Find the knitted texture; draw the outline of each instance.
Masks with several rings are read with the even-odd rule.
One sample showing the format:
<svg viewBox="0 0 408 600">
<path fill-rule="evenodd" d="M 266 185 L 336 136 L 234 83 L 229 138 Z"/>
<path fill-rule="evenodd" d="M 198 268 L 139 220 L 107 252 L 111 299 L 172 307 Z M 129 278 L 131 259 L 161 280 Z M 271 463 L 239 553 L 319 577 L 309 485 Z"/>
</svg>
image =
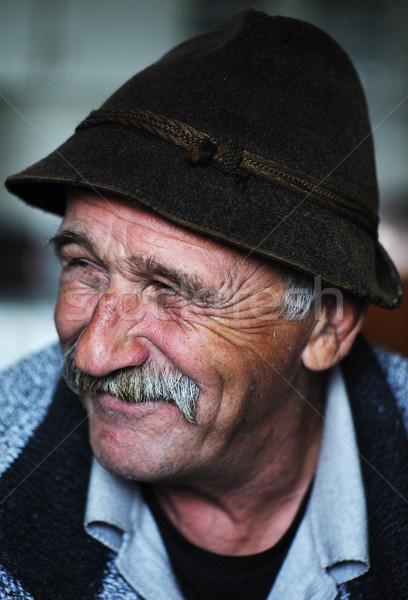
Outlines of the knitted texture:
<svg viewBox="0 0 408 600">
<path fill-rule="evenodd" d="M 3 568 L 10 576 L 10 581 L 21 587 L 35 598 L 54 599 L 93 598 L 97 595 L 108 556 L 108 551 L 84 533 L 82 520 L 85 506 L 91 454 L 87 438 L 87 425 L 84 412 L 77 399 L 61 381 L 56 390 L 54 402 L 50 405 L 44 419 L 31 434 L 23 451 L 19 453 L 12 466 L 5 471 L 0 482 L 0 544 Z M 15 392 L 19 413 L 27 400 L 35 401 L 39 395 L 38 390 L 21 385 Z M 14 437 L 11 441 L 10 453 L 17 455 L 16 449 L 22 444 Z M 50 364 L 46 369 L 50 382 L 50 389 L 54 387 L 56 379 L 52 377 L 52 368 Z M 27 430 L 23 430 L 23 437 L 27 436 Z M 35 358 L 34 366 L 40 362 Z M 8 404 L 11 395 L 8 390 Z"/>
<path fill-rule="evenodd" d="M 346 591 L 351 600 L 402 600 L 408 597 L 408 449 L 406 416 L 407 412 L 408 367 L 406 361 L 382 350 L 375 352 L 360 337 L 352 353 L 344 362 L 344 371 L 357 434 L 357 442 L 362 459 L 361 463 L 367 498 L 371 568 L 367 573 L 343 586 L 340 598 L 347 598 Z"/>
<path fill-rule="evenodd" d="M 21 362 L 0 374 L 0 475 L 17 456 L 28 440 L 37 425 L 41 422 L 45 415 L 52 398 L 53 392 L 61 370 L 61 356 L 59 347 L 55 345 Z"/>
</svg>

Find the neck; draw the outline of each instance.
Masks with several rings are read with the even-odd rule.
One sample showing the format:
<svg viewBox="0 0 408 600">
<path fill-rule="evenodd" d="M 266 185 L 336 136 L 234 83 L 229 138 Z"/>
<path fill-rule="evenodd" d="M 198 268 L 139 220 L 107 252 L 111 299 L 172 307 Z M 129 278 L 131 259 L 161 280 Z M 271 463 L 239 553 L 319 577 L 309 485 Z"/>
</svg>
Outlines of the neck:
<svg viewBox="0 0 408 600">
<path fill-rule="evenodd" d="M 314 476 L 320 449 L 323 420 L 321 416 L 322 379 L 317 376 L 314 380 L 314 398 L 320 400 L 309 403 L 298 399 L 288 405 L 278 421 L 263 452 L 250 462 L 245 470 L 246 476 L 242 476 L 242 471 L 235 478 L 229 474 L 222 480 L 156 485 L 154 489 L 161 506 L 173 524 L 189 541 L 206 550 L 217 553 L 234 556 L 259 553 L 275 545 L 289 528 L 297 513 Z M 302 394 L 304 398 L 312 398 L 308 393 Z"/>
</svg>

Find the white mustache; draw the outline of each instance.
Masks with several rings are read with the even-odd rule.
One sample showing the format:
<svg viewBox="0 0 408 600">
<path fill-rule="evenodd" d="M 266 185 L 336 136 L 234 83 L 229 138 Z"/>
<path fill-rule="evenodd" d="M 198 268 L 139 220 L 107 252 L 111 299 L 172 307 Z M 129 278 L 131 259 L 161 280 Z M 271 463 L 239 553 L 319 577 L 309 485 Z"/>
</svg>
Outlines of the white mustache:
<svg viewBox="0 0 408 600">
<path fill-rule="evenodd" d="M 199 387 L 193 380 L 180 372 L 166 369 L 158 373 L 150 367 L 143 366 L 139 367 L 120 369 L 101 377 L 96 377 L 83 372 L 76 365 L 74 360 L 76 344 L 64 355 L 64 378 L 69 388 L 76 394 L 87 392 L 94 393 L 102 392 L 108 393 L 129 403 L 141 403 L 152 402 L 160 400 L 175 404 L 180 410 L 185 419 L 191 423 L 197 423 L 196 410 L 199 393 Z"/>
</svg>

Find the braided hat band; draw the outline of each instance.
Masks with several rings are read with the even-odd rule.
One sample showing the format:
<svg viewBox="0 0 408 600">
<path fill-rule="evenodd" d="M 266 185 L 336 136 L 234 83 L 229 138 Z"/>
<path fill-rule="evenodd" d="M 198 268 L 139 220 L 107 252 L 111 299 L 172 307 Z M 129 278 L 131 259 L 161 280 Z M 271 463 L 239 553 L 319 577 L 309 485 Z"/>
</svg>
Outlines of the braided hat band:
<svg viewBox="0 0 408 600">
<path fill-rule="evenodd" d="M 103 123 L 115 123 L 138 128 L 158 136 L 167 141 L 186 149 L 184 157 L 190 164 L 201 166 L 213 166 L 228 175 L 245 177 L 251 174 L 305 195 L 319 202 L 365 228 L 375 236 L 377 235 L 378 219 L 376 211 L 356 198 L 346 197 L 342 192 L 326 182 L 291 168 L 282 166 L 271 160 L 251 153 L 241 148 L 231 140 L 226 138 L 217 139 L 178 121 L 144 110 L 119 108 L 121 109 L 103 109 L 92 111 L 88 117 L 77 126 L 77 130 Z"/>
</svg>

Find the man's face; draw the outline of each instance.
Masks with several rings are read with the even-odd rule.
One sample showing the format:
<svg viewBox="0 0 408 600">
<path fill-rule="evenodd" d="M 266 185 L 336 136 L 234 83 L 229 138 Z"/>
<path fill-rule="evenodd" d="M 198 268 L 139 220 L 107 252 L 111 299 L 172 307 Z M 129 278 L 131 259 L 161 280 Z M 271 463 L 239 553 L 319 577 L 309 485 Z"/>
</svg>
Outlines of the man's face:
<svg viewBox="0 0 408 600">
<path fill-rule="evenodd" d="M 285 321 L 281 313 L 283 281 L 275 269 L 262 261 L 180 228 L 146 210 L 88 193 L 79 193 L 70 199 L 56 244 L 63 266 L 55 318 L 63 352 L 67 352 L 76 342 L 75 363 L 84 372 L 99 377 L 121 369 L 146 367 L 155 372 L 178 372 L 192 379 L 199 388 L 196 422 L 188 422 L 174 404 L 160 400 L 132 405 L 106 393 L 81 393 L 81 400 L 89 416 L 90 438 L 95 455 L 110 470 L 127 477 L 151 481 L 199 481 L 203 480 L 240 481 L 257 465 L 270 460 L 274 448 L 282 444 L 282 430 L 289 436 L 296 430 L 297 411 L 300 400 L 296 390 L 304 389 L 307 376 L 300 357 L 313 327 L 309 318 L 299 323 Z"/>
</svg>

